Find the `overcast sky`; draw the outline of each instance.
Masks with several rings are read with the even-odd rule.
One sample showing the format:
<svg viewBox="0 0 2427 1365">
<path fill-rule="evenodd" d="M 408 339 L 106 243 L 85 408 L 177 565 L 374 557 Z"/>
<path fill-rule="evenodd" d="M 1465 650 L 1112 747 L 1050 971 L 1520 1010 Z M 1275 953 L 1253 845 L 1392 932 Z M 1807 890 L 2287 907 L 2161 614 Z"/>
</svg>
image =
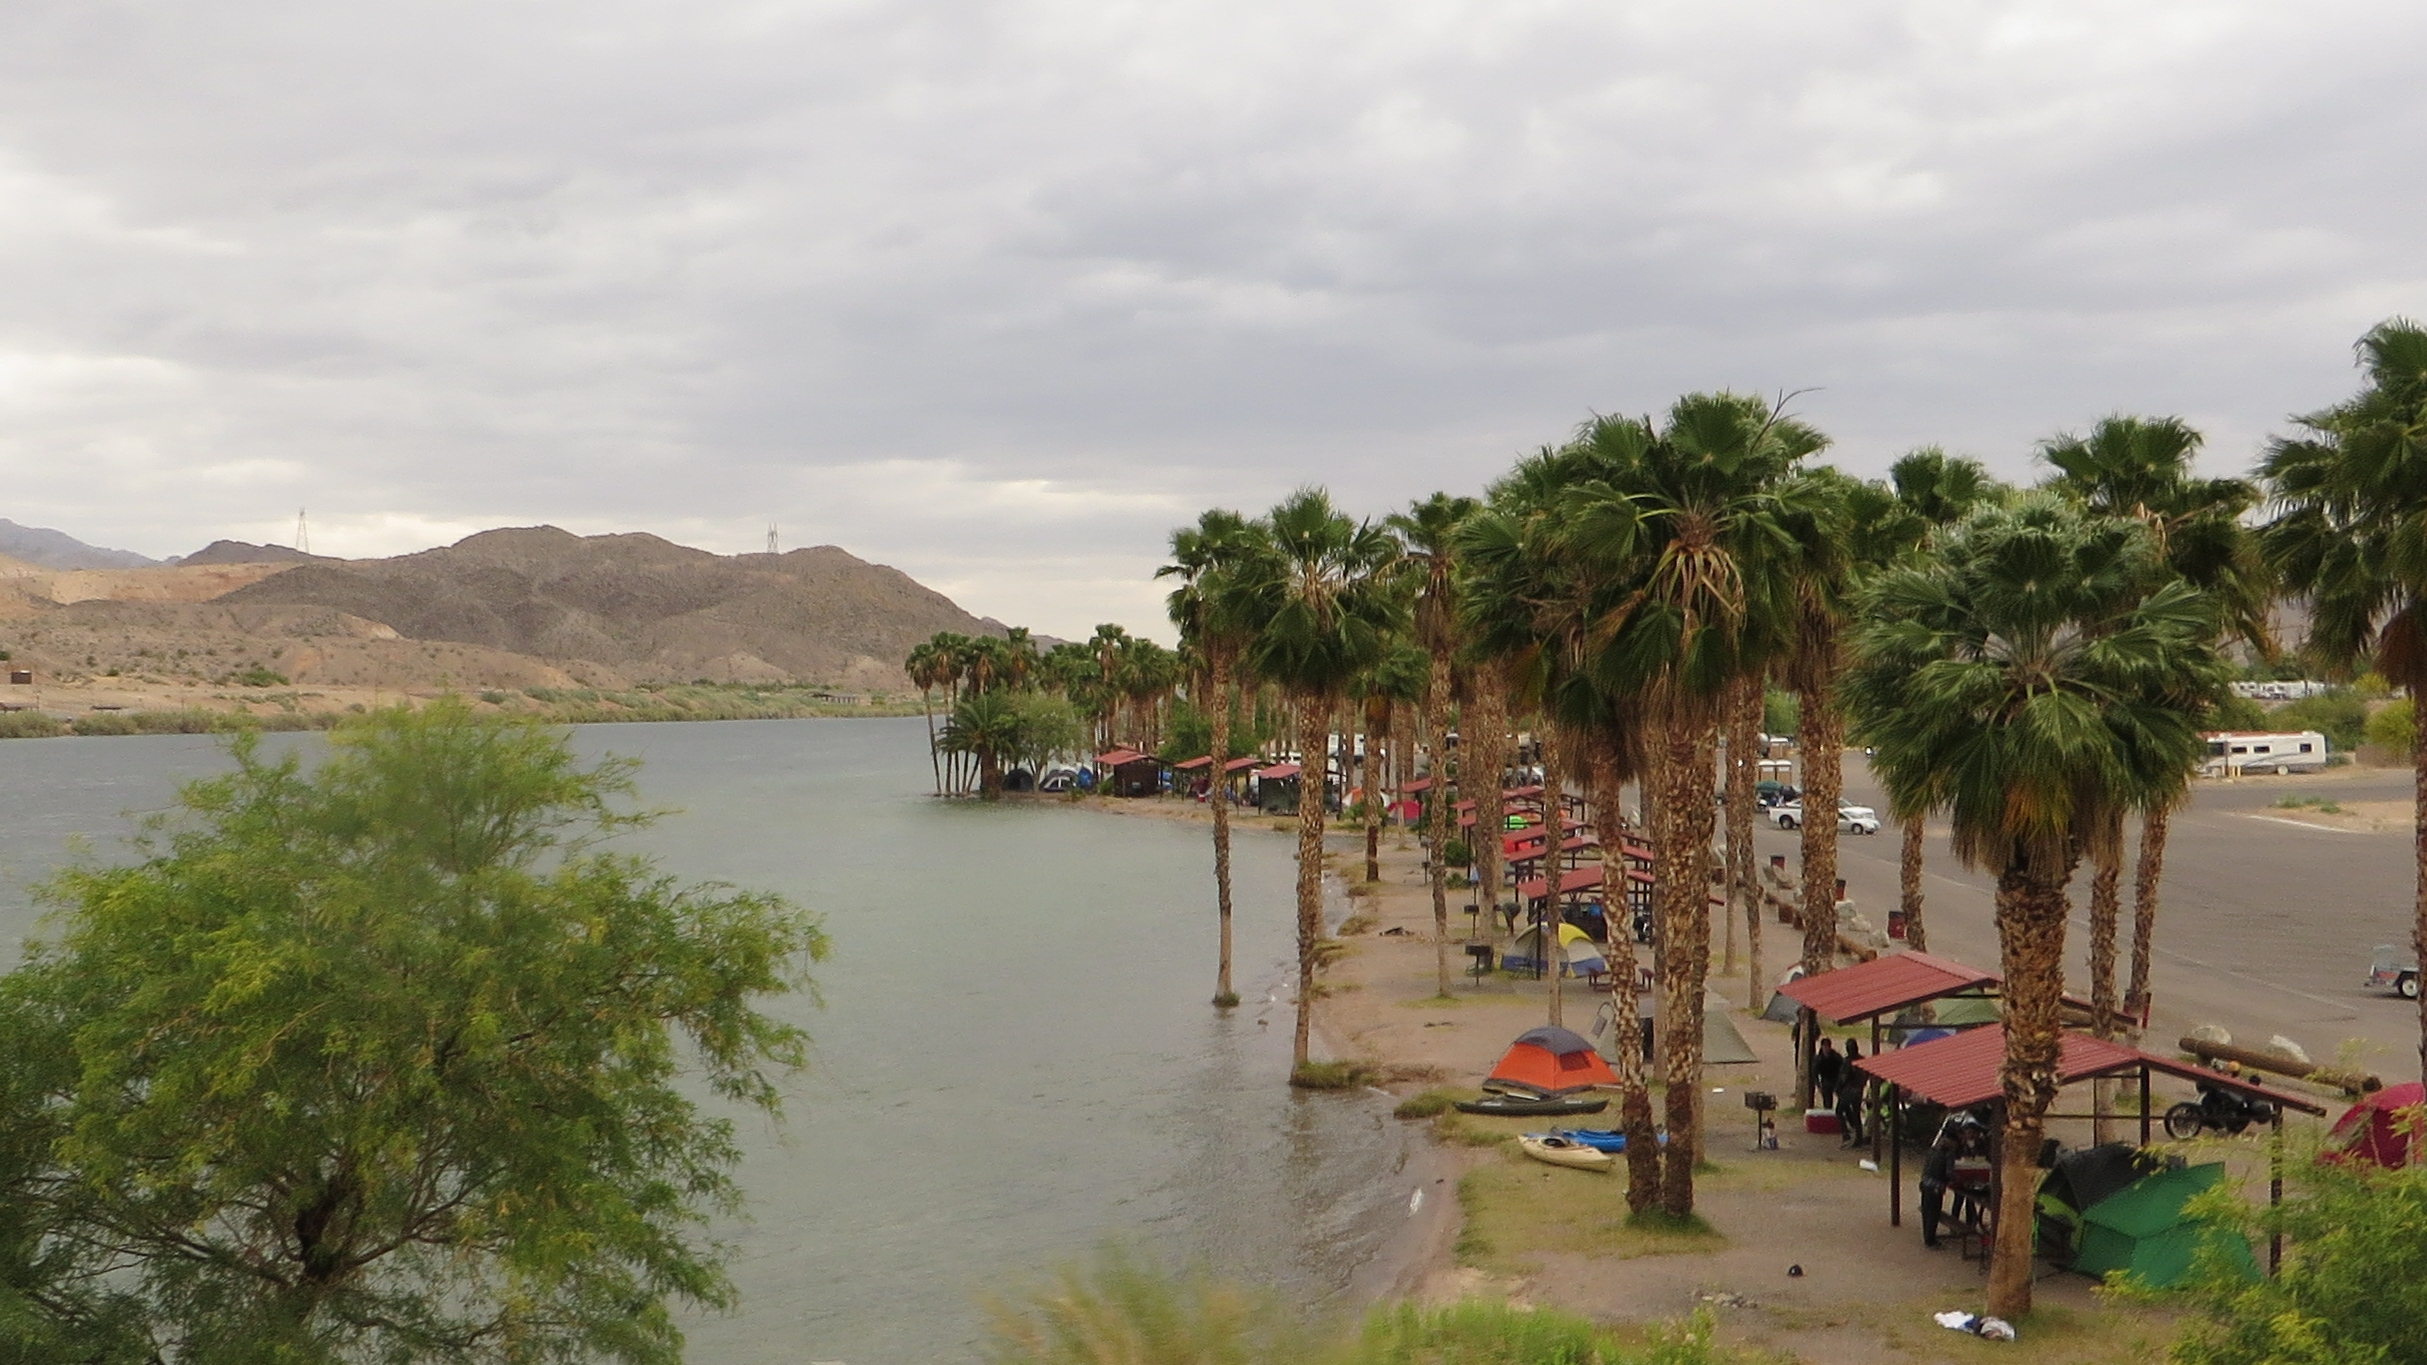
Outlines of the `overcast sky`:
<svg viewBox="0 0 2427 1365">
<path fill-rule="evenodd" d="M 396 554 L 504 523 L 654 532 L 723 552 L 829 543 L 905 569 L 977 611 L 1069 637 L 1112 618 L 1168 636 L 1152 574 L 1172 526 L 1217 503 L 1256 510 L 1308 480 L 1375 514 L 1438 488 L 1470 490 L 1595 411 L 1653 411 L 1690 388 L 1808 389 L 1797 410 L 1837 438 L 1836 462 L 1872 474 L 1914 444 L 1942 443 L 2028 477 L 2032 443 L 2115 410 L 2181 414 L 2208 432 L 2213 469 L 2244 468 L 2269 430 L 2352 389 L 2351 341 L 2384 316 L 2427 313 L 2426 7 L 2399 3 L 1857 2 L 938 0 L 928 3 L 618 0 L 9 0 L 0 25 L 0 516 L 162 556 L 223 536 L 289 542 L 300 505 L 320 553 Z"/>
</svg>

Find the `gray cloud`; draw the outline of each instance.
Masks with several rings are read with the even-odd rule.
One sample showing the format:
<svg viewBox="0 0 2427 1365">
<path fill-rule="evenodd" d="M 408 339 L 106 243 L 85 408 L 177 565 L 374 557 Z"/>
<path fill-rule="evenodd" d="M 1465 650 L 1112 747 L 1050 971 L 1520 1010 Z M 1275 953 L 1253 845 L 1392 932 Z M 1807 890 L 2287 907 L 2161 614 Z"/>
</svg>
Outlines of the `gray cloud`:
<svg viewBox="0 0 2427 1365">
<path fill-rule="evenodd" d="M 981 611 L 1064 634 L 1159 613 L 1151 572 L 1169 527 L 1212 501 L 1254 507 L 1309 479 L 1377 512 L 1436 487 L 1472 487 L 1594 410 L 1650 410 L 1691 387 L 1796 388 L 1848 467 L 1872 472 L 1909 445 L 1944 441 L 2021 475 L 2033 440 L 2119 408 L 2181 413 L 2209 430 L 2214 464 L 2238 467 L 2282 418 L 2346 391 L 2352 338 L 2383 315 L 2421 310 L 2422 100 L 2409 71 L 2427 16 L 2394 3 L 1498 3 L 690 3 L 396 0 L 387 4 L 20 2 L 0 12 L 0 445 L 14 518 L 163 554 L 224 534 L 283 538 L 308 503 L 320 550 L 393 553 L 508 520 L 651 530 L 722 549 L 831 540 L 921 575 Z"/>
</svg>

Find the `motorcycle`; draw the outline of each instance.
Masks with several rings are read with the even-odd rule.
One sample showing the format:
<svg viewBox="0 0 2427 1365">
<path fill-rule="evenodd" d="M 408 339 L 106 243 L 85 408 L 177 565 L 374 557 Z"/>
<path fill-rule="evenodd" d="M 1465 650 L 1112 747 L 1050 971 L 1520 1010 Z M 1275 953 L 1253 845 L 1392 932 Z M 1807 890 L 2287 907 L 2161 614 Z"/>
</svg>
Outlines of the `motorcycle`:
<svg viewBox="0 0 2427 1365">
<path fill-rule="evenodd" d="M 2199 1100 L 2179 1102 L 2166 1111 L 2163 1122 L 2169 1136 L 2179 1140 L 2192 1138 L 2209 1129 L 2232 1135 L 2240 1135 L 2253 1125 L 2271 1123 L 2275 1116 L 2275 1106 L 2265 1101 L 2251 1098 L 2203 1083 L 2198 1088 Z"/>
</svg>

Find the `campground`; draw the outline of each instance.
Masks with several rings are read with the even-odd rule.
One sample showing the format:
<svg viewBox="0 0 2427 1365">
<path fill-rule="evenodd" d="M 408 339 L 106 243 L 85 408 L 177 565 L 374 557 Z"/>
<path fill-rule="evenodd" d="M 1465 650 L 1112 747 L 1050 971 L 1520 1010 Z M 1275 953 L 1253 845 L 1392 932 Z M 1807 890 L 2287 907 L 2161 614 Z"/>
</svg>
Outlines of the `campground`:
<svg viewBox="0 0 2427 1365">
<path fill-rule="evenodd" d="M 1709 1137 L 1697 1203 L 1708 1232 L 1670 1235 L 1627 1226 L 1623 1176 L 1558 1169 L 1524 1158 L 1511 1138 L 1561 1122 L 1602 1125 L 1610 1116 L 1580 1121 L 1483 1117 L 1447 1112 L 1407 1120 L 1433 1125 L 1438 1169 L 1412 1173 L 1414 1187 L 1458 1191 L 1412 1212 L 1405 1236 L 1359 1279 L 1364 1293 L 1441 1301 L 1481 1294 L 1579 1311 L 1606 1321 L 1649 1323 L 1709 1310 L 1725 1342 L 1786 1362 L 2002 1360 L 2091 1364 L 2162 1359 L 2174 1317 L 2164 1306 L 2113 1302 L 2087 1277 L 2063 1272 L 2040 1279 L 2020 1343 L 1992 1343 L 1938 1327 L 1931 1315 L 1950 1309 L 1980 1312 L 1986 1292 L 1982 1263 L 1922 1246 L 1914 1203 L 1917 1154 L 1906 1154 L 1903 1226 L 1889 1226 L 1887 1175 L 1861 1169 L 1869 1150 L 1842 1150 L 1836 1136 L 1806 1134 L 1796 1113 L 1784 1114 L 1776 1150 L 1757 1150 L 1746 1090 L 1766 1090 L 1792 1103 L 1790 1030 L 1747 1015 L 1744 968 L 1722 973 L 1723 944 L 1713 942 L 1712 1009 L 1727 1011 L 1755 1060 L 1711 1068 L 1703 1098 Z M 1418 846 L 1395 831 L 1384 834 L 1381 881 L 1362 885 L 1362 838 L 1335 825 L 1329 853 L 1345 947 L 1323 976 L 1317 1054 L 1358 1061 L 1397 1081 L 1393 1093 L 1469 1095 L 1517 1035 L 1547 1020 L 1547 983 L 1495 973 L 1479 979 L 1465 970 L 1466 896 L 1452 893 L 1451 958 L 1458 994 L 1446 1001 L 1436 993 L 1432 908 Z M 1994 936 L 1979 943 L 1986 918 L 1948 867 L 1932 888 L 1945 904 L 1933 949 L 1994 970 Z M 2199 1143 L 2193 1162 L 2223 1160 L 2253 1198 L 2265 1198 L 2264 1150 L 2256 1137 Z M 1606 998 L 1571 980 L 1564 992 L 1564 1026 L 1585 1033 Z M 1131 814 L 1195 820 L 1204 813 L 1194 802 L 1101 801 Z M 1768 975 L 1792 963 L 1791 930 L 1765 923 Z M 1242 815 L 1237 838 L 1285 837 L 1295 822 Z M 2071 1147 L 2091 1143 L 2088 1121 L 2054 1120 L 2049 1130 Z M 2168 1053 L 2177 1019 L 2161 1014 L 2147 1044 Z M 2187 1084 L 2160 1078 L 2159 1105 L 2191 1095 Z M 2088 1084 L 2067 1089 L 2058 1110 L 2087 1109 Z M 1285 1028 L 1289 1001 L 1247 1005 Z M 2286 1124 L 2296 1146 L 2317 1123 L 2295 1115 Z M 2182 974 L 2194 953 L 2175 951 L 2166 974 Z M 1792 852 L 1787 836 L 1768 836 L 1761 851 Z"/>
</svg>

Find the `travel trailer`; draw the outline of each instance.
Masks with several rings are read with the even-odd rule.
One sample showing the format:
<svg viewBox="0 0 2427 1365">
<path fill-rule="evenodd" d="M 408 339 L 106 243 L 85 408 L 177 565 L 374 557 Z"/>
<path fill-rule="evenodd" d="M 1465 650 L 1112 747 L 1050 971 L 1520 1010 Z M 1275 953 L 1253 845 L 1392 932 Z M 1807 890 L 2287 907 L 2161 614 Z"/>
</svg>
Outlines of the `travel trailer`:
<svg viewBox="0 0 2427 1365">
<path fill-rule="evenodd" d="M 2320 770 L 2327 766 L 2330 744 L 2320 731 L 2270 733 L 2220 732 L 2207 734 L 2208 756 L 2201 767 L 2202 775 L 2214 777 L 2249 772 L 2283 773 Z"/>
</svg>

